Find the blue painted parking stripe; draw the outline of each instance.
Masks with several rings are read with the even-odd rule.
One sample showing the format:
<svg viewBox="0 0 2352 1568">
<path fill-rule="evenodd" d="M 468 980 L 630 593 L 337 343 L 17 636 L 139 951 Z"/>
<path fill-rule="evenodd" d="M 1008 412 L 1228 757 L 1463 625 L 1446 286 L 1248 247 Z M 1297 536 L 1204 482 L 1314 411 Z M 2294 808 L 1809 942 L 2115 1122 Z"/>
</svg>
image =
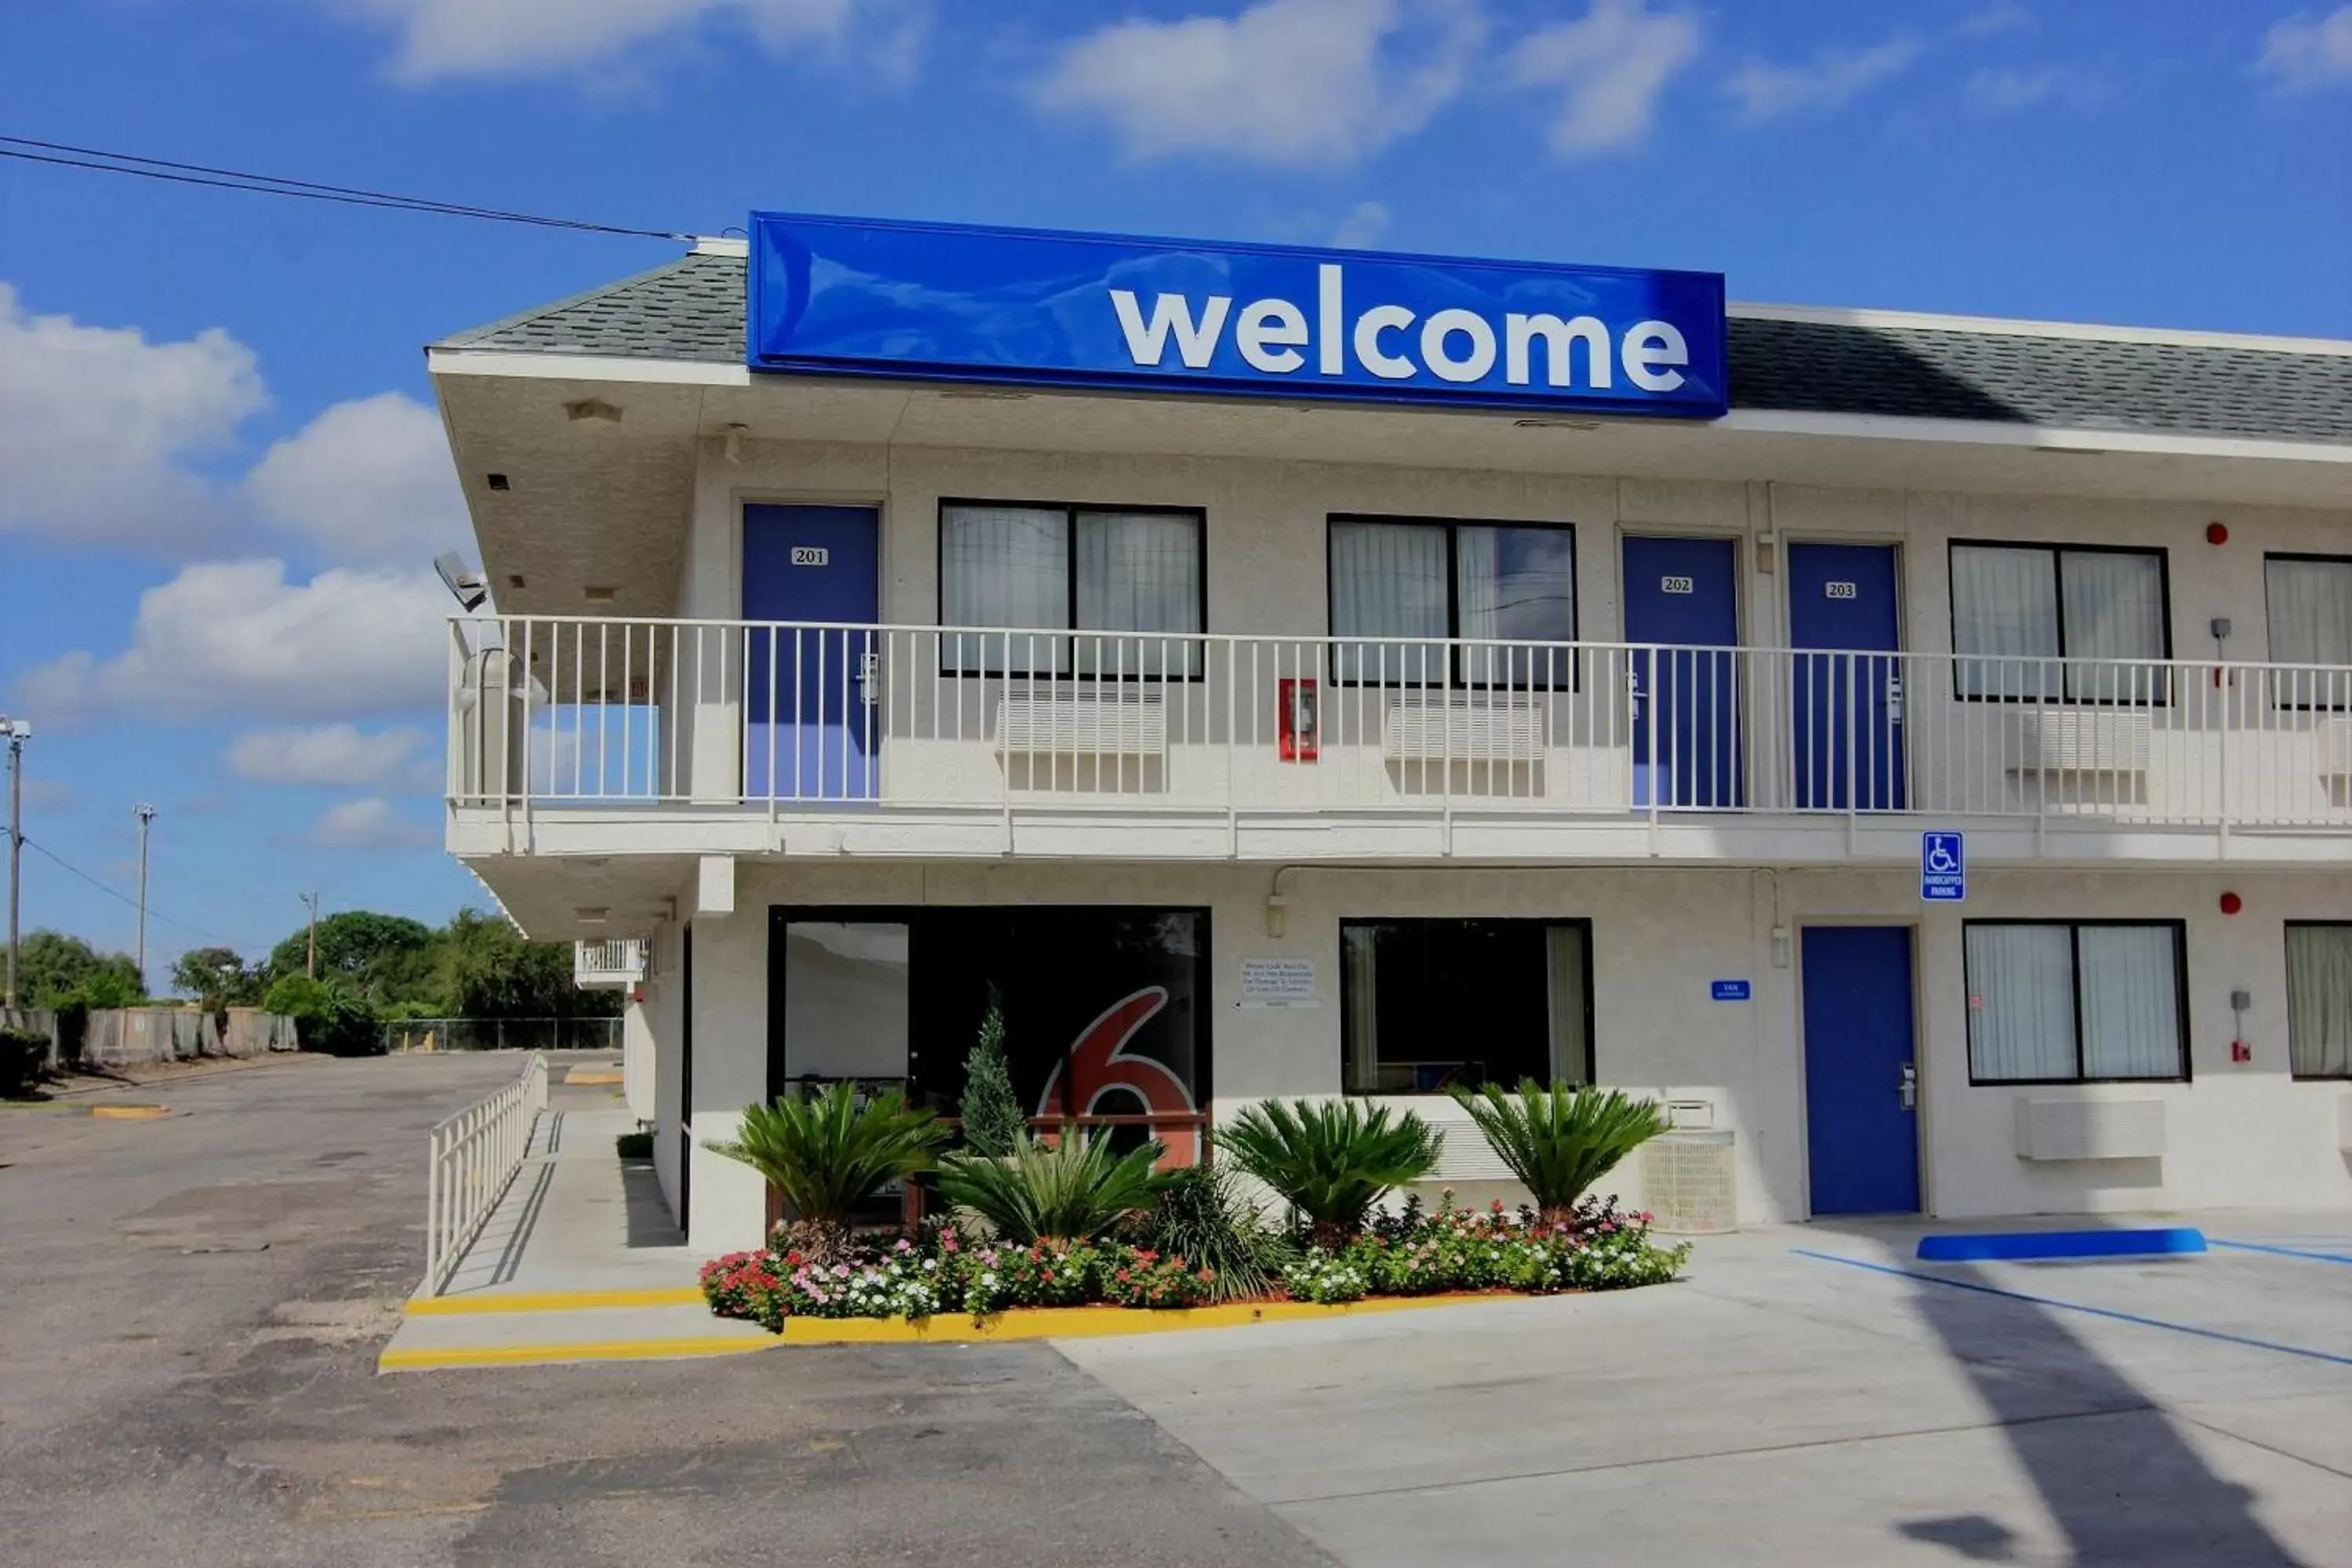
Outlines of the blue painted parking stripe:
<svg viewBox="0 0 2352 1568">
<path fill-rule="evenodd" d="M 2208 1238 L 2211 1247 L 2271 1254 L 2347 1266 L 2352 1266 L 2352 1254 L 2339 1254 L 2277 1245 Z"/>
<path fill-rule="evenodd" d="M 1792 1248 L 1794 1254 L 1814 1259 L 2060 1310 L 2072 1311 L 2345 1366 L 2352 1366 L 2352 1356 L 2262 1340 L 2215 1330 L 2013 1290 L 1984 1283 L 1960 1279 L 1802 1248 Z"/>
</svg>

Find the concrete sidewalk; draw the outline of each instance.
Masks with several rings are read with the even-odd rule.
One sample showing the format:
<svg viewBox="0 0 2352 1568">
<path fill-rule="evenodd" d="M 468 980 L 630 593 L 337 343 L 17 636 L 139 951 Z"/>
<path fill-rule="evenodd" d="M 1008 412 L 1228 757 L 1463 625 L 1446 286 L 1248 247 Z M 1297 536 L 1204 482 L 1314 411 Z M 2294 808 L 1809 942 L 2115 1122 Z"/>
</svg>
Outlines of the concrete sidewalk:
<svg viewBox="0 0 2352 1568">
<path fill-rule="evenodd" d="M 399 1329 L 378 1361 L 382 1371 L 721 1354 L 772 1346 L 776 1340 L 755 1325 L 712 1318 L 697 1285 L 701 1255 L 688 1247 L 671 1219 L 648 1162 L 622 1160 L 615 1141 L 636 1127 L 625 1110 L 553 1108 L 540 1116 L 525 1163 L 439 1296 L 412 1298 Z"/>
</svg>

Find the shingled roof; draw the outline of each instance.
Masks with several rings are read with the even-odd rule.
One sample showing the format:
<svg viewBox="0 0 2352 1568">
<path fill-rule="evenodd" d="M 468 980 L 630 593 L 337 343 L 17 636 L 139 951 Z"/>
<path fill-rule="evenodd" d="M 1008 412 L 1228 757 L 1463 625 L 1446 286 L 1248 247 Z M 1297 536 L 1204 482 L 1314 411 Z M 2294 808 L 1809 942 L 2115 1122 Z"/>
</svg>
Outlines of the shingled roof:
<svg viewBox="0 0 2352 1568">
<path fill-rule="evenodd" d="M 2010 325 L 1992 330 L 1795 320 L 1778 315 L 1742 315 L 1736 305 L 1728 323 L 1732 405 L 1735 408 L 1991 421 L 2058 426 L 2339 442 L 2352 441 L 2352 355 L 2204 343 L 2035 332 Z M 644 273 L 455 336 L 437 345 L 734 364 L 744 359 L 746 263 L 742 256 L 698 251 Z"/>
</svg>

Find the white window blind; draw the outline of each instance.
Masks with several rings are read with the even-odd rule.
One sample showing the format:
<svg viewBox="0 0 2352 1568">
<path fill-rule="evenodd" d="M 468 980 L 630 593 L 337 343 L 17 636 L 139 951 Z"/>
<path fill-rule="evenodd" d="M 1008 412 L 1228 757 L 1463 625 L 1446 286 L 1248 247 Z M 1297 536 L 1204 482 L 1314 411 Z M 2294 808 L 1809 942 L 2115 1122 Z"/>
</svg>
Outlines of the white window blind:
<svg viewBox="0 0 2352 1568">
<path fill-rule="evenodd" d="M 941 621 L 949 626 L 1016 628 L 1019 634 L 1068 626 L 1069 515 L 1064 509 L 952 504 L 941 511 Z M 1066 637 L 1008 634 L 947 636 L 942 667 L 965 673 L 1060 674 L 1067 670 Z"/>
<path fill-rule="evenodd" d="M 2183 1038 L 2179 1008 L 2178 927 L 2164 925 L 1969 923 L 1964 931 L 1971 1079 L 1978 1082 L 2178 1078 L 2183 1071 Z"/>
<path fill-rule="evenodd" d="M 1454 531 L 1458 637 L 1517 646 L 1566 643 L 1576 635 L 1572 535 L 1561 529 L 1460 525 Z M 1537 646 L 1472 647 L 1464 650 L 1463 679 L 1475 685 L 1548 688 L 1568 684 L 1570 653 L 1565 649 Z"/>
<path fill-rule="evenodd" d="M 2296 559 L 2273 556 L 2265 561 L 2268 615 L 2268 656 L 2273 662 L 2352 666 L 2352 560 Z"/>
<path fill-rule="evenodd" d="M 1076 521 L 1076 626 L 1081 633 L 1100 631 L 1194 635 L 1202 630 L 1201 518 L 1186 513 L 1080 510 Z M 1076 666 L 1080 674 L 1164 677 L 1199 673 L 1201 647 L 1191 636 L 1111 637 L 1078 636 Z"/>
<path fill-rule="evenodd" d="M 1456 681 L 1484 687 L 1566 688 L 1570 682 L 1571 653 L 1554 645 L 1573 641 L 1576 627 L 1572 531 L 1559 527 L 1335 519 L 1330 525 L 1331 627 L 1338 637 L 1460 639 L 1475 645 L 1454 652 L 1443 647 L 1402 642 L 1342 646 L 1337 661 L 1340 679 L 1413 685 Z"/>
<path fill-rule="evenodd" d="M 2352 1078 L 2352 924 L 2290 924 L 2286 929 L 2288 1027 L 2291 1072 L 2296 1078 Z"/>
<path fill-rule="evenodd" d="M 2161 660 L 2166 651 L 2161 558 L 2152 554 L 2112 552 L 2058 552 L 2062 592 L 2063 651 L 2070 660 Z M 2160 700 L 2161 673 L 2143 667 L 2070 663 L 2066 669 L 2065 695 L 2070 699 L 2113 702 L 2144 702 Z"/>
<path fill-rule="evenodd" d="M 1447 531 L 1441 525 L 1333 521 L 1329 532 L 1332 633 L 1341 638 L 1403 637 L 1442 639 L 1448 636 Z M 1447 673 L 1446 650 L 1441 646 L 1408 643 L 1342 643 L 1335 657 L 1339 679 L 1409 684 L 1442 683 Z"/>
<path fill-rule="evenodd" d="M 2098 551 L 2044 546 L 1954 544 L 1950 550 L 1954 641 L 1960 695 L 1982 698 L 2146 702 L 2165 700 L 2167 676 L 2145 665 L 2059 665 L 2058 659 L 2157 661 L 2166 657 L 2163 558 L 2155 552 Z"/>
</svg>

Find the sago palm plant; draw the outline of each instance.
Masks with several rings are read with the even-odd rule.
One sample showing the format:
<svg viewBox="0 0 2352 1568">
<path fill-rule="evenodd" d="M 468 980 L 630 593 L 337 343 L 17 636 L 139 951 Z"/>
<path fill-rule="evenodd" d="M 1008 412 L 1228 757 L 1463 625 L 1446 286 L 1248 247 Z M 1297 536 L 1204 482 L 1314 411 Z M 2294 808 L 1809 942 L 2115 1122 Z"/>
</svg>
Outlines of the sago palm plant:
<svg viewBox="0 0 2352 1568">
<path fill-rule="evenodd" d="M 1453 1092 L 1499 1158 L 1525 1187 L 1547 1225 L 1567 1222 L 1578 1198 L 1643 1142 L 1668 1129 L 1667 1118 L 1658 1103 L 1615 1090 L 1555 1081 L 1548 1089 L 1532 1079 L 1523 1079 L 1515 1094 L 1490 1083 L 1475 1092 L 1458 1088 Z"/>
<path fill-rule="evenodd" d="M 757 1171 L 780 1194 L 786 1208 L 791 1244 L 814 1259 L 832 1259 L 847 1247 L 854 1209 L 887 1184 L 931 1169 L 949 1132 L 931 1110 L 909 1108 L 902 1093 L 893 1089 L 861 1100 L 855 1086 L 845 1081 L 807 1099 L 779 1098 L 771 1106 L 747 1106 L 737 1140 L 707 1146 Z"/>
<path fill-rule="evenodd" d="M 1076 1242 L 1097 1239 L 1137 1212 L 1150 1207 L 1160 1183 L 1153 1167 L 1166 1151 L 1155 1141 L 1121 1154 L 1113 1152 L 1107 1133 L 1087 1137 L 1073 1128 L 1050 1144 L 1024 1133 L 1008 1154 L 994 1156 L 959 1152 L 945 1156 L 940 1166 L 939 1190 L 950 1202 L 979 1215 L 1003 1241 L 1021 1244 L 1047 1240 Z"/>
<path fill-rule="evenodd" d="M 1271 1188 L 1307 1219 L 1312 1244 L 1335 1251 L 1353 1240 L 1372 1207 L 1389 1190 L 1425 1178 L 1435 1168 L 1444 1136 L 1410 1110 L 1392 1121 L 1390 1107 L 1370 1108 L 1356 1100 L 1269 1100 L 1249 1107 L 1220 1134 L 1220 1143 L 1242 1170 Z"/>
</svg>

